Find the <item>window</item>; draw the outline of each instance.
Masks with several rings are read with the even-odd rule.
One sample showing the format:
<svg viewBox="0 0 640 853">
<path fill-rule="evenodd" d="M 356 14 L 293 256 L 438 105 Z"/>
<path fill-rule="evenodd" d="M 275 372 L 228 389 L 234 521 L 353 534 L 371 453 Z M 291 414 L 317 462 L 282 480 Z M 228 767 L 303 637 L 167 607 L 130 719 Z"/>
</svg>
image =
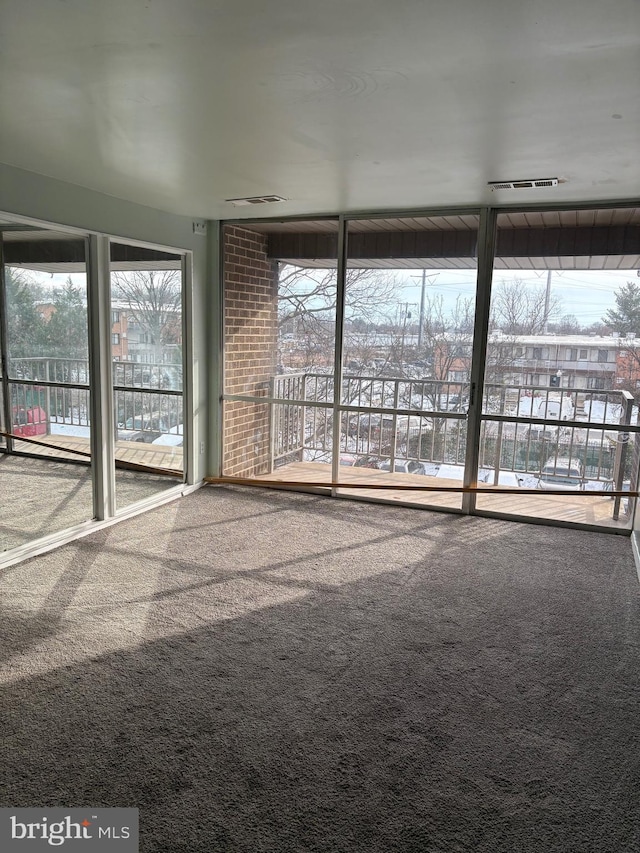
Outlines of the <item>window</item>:
<svg viewBox="0 0 640 853">
<path fill-rule="evenodd" d="M 115 345 L 119 345 L 120 343 L 120 334 L 116 333 L 112 334 L 112 344 Z"/>
<path fill-rule="evenodd" d="M 604 349 L 599 349 L 597 355 L 597 361 L 600 363 L 607 363 L 608 361 L 608 350 Z"/>
<path fill-rule="evenodd" d="M 568 348 L 567 351 L 567 360 L 572 361 L 577 361 L 578 356 L 578 352 L 577 348 Z"/>
<path fill-rule="evenodd" d="M 115 310 L 111 312 L 111 314 L 112 324 L 116 324 L 120 322 L 120 312 Z"/>
<path fill-rule="evenodd" d="M 605 378 L 589 377 L 587 384 L 588 389 L 593 390 L 605 390 Z"/>
<path fill-rule="evenodd" d="M 465 371 L 448 370 L 448 380 L 454 382 L 468 382 L 468 373 Z"/>
<path fill-rule="evenodd" d="M 533 347 L 533 358 L 536 359 L 542 359 L 542 347 Z"/>
<path fill-rule="evenodd" d="M 582 360 L 586 360 L 588 357 L 588 350 L 585 348 L 579 350 L 579 359 Z"/>
</svg>

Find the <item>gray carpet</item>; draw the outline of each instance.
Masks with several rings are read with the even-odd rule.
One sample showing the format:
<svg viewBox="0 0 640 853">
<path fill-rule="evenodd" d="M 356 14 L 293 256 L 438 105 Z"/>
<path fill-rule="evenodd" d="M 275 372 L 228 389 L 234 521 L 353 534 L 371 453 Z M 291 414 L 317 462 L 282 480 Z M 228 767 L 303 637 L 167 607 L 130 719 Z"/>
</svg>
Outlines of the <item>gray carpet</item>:
<svg viewBox="0 0 640 853">
<path fill-rule="evenodd" d="M 622 853 L 640 850 L 640 591 L 627 538 L 252 489 L 210 488 L 6 571 L 0 582 L 3 598 L 3 744 L 1 806 L 138 806 L 142 851 L 287 851 L 546 853 Z"/>
<path fill-rule="evenodd" d="M 55 533 L 93 518 L 93 504 L 91 470 L 88 466 L 50 460 L 7 455 L 0 452 L 0 551 L 10 550 L 49 534 Z M 119 509 L 179 484 L 177 478 L 118 469 L 116 473 L 116 501 Z"/>
</svg>

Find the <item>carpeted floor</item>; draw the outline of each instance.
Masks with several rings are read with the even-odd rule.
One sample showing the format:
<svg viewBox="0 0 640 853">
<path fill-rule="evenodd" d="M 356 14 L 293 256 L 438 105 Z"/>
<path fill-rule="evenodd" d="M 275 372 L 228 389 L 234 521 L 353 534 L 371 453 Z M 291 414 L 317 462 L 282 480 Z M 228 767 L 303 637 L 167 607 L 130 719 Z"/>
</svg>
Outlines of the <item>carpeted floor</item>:
<svg viewBox="0 0 640 853">
<path fill-rule="evenodd" d="M 209 488 L 6 571 L 1 578 L 3 650 L 2 681 L 3 744 L 0 806 L 138 806 L 142 851 L 327 852 L 629 853 L 640 850 L 640 590 L 627 538 L 253 489 Z"/>
<path fill-rule="evenodd" d="M 93 518 L 93 503 L 91 470 L 88 466 L 71 464 L 47 459 L 38 459 L 0 454 L 0 552 L 15 548 L 46 535 L 58 532 Z M 118 469 L 116 473 L 116 501 L 119 509 L 179 484 L 177 479 L 164 476 Z"/>
</svg>

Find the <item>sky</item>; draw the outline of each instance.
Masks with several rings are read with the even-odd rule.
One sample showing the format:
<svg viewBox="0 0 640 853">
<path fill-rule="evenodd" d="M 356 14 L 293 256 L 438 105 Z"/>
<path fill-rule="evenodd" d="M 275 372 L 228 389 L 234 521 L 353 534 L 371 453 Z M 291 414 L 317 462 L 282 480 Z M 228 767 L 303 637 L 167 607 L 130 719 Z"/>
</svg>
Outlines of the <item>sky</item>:
<svg viewBox="0 0 640 853">
<path fill-rule="evenodd" d="M 601 321 L 608 309 L 615 307 L 615 292 L 629 280 L 640 285 L 636 270 L 610 271 L 567 270 L 551 272 L 551 295 L 561 300 L 558 316 L 574 314 L 582 325 L 590 325 Z M 475 297 L 475 270 L 426 270 L 426 294 L 443 296 L 445 308 L 454 306 L 457 296 L 465 298 Z M 495 270 L 493 276 L 493 288 L 504 282 L 521 281 L 525 287 L 545 289 L 547 281 L 547 271 Z M 404 271 L 400 272 L 405 280 L 400 301 L 412 303 L 418 307 L 420 301 L 422 270 Z"/>
<path fill-rule="evenodd" d="M 582 326 L 587 326 L 601 321 L 608 309 L 615 307 L 615 292 L 628 281 L 640 283 L 635 269 L 621 271 L 581 270 L 552 271 L 551 294 L 561 300 L 558 318 L 565 314 L 574 314 Z M 426 270 L 426 294 L 443 296 L 446 311 L 454 306 L 457 297 L 470 298 L 475 296 L 475 270 Z M 417 312 L 420 303 L 422 270 L 410 270 L 388 271 L 403 283 L 398 293 L 398 305 L 409 302 Z M 503 281 L 511 282 L 518 278 L 526 287 L 546 288 L 547 271 L 495 270 L 493 277 L 493 288 Z M 81 274 L 63 274 L 33 273 L 45 287 L 58 287 L 64 285 L 69 276 L 77 287 L 85 288 L 85 276 Z"/>
</svg>

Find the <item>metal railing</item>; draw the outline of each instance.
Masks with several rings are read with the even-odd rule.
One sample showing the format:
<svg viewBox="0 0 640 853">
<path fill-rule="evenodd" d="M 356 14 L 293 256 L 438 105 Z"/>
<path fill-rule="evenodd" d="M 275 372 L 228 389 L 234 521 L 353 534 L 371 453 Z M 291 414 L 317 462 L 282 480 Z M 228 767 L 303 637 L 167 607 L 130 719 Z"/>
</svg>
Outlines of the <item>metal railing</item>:
<svg viewBox="0 0 640 853">
<path fill-rule="evenodd" d="M 9 382 L 11 425 L 8 431 L 16 435 L 54 435 L 61 432 L 68 432 L 65 427 L 73 427 L 76 435 L 88 437 L 90 428 L 89 365 L 86 359 L 34 357 L 30 358 L 11 359 Z M 180 431 L 183 420 L 182 383 L 182 364 L 169 364 L 114 362 L 113 367 L 114 420 L 117 439 L 150 442 L 163 433 Z"/>
<path fill-rule="evenodd" d="M 88 359 L 45 357 L 13 358 L 9 360 L 9 378 L 13 381 L 21 380 L 47 382 L 58 384 L 89 385 L 89 370 Z M 136 389 L 142 388 L 177 391 L 182 389 L 183 371 L 182 364 L 115 361 L 112 365 L 113 385 L 119 387 Z"/>
<path fill-rule="evenodd" d="M 500 472 L 512 472 L 538 479 L 544 466 L 561 459 L 561 466 L 576 464 L 583 472 L 583 478 L 599 488 L 636 488 L 640 443 L 635 432 L 630 435 L 624 428 L 638 418 L 630 393 L 623 391 L 591 391 L 583 389 L 489 383 L 484 388 L 479 464 L 485 482 L 498 482 Z M 355 457 L 355 464 L 375 466 L 378 461 L 415 460 L 432 466 L 441 464 L 464 465 L 467 439 L 466 413 L 470 386 L 457 382 L 364 376 L 345 376 L 340 407 L 340 452 Z M 300 373 L 274 377 L 272 389 L 272 469 L 294 461 L 330 461 L 334 435 L 333 376 L 318 373 Z"/>
</svg>

